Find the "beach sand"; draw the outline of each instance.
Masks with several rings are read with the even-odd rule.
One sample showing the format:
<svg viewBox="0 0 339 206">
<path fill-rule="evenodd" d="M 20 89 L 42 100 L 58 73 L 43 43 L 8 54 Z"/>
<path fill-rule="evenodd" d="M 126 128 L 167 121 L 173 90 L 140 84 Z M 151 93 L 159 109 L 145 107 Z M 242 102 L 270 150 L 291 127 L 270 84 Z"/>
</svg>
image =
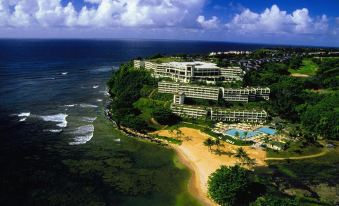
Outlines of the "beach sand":
<svg viewBox="0 0 339 206">
<path fill-rule="evenodd" d="M 210 136 L 204 133 L 199 130 L 185 127 L 179 128 L 182 133 L 182 137 L 183 143 L 180 145 L 171 145 L 176 151 L 181 162 L 187 166 L 192 172 L 192 176 L 190 180 L 189 189 L 192 195 L 202 202 L 205 205 L 218 205 L 207 197 L 207 183 L 209 175 L 212 173 L 222 165 L 231 166 L 240 163 L 239 159 L 227 154 L 218 155 L 208 149 L 203 143 Z M 243 146 L 243 148 L 251 158 L 255 159 L 257 165 L 266 165 L 265 161 L 266 153 L 262 149 L 256 148 L 255 149 L 248 146 Z M 225 153 L 235 153 L 240 146 L 237 146 L 222 142 L 223 146 L 219 149 Z M 169 130 L 161 130 L 153 133 L 164 136 L 177 138 L 175 132 L 170 134 Z M 215 145 L 212 149 L 216 149 Z"/>
</svg>

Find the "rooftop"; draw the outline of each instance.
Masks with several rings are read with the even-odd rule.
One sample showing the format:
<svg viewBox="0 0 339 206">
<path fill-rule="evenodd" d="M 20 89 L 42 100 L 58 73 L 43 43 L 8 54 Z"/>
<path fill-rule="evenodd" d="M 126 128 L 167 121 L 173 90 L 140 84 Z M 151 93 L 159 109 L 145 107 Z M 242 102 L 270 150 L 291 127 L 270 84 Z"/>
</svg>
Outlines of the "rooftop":
<svg viewBox="0 0 339 206">
<path fill-rule="evenodd" d="M 161 64 L 165 66 L 167 65 L 175 67 L 180 67 L 182 68 L 188 66 L 193 66 L 193 65 L 197 68 L 219 68 L 215 63 L 205 62 L 198 61 L 194 61 L 192 62 L 173 62 L 163 63 Z"/>
</svg>

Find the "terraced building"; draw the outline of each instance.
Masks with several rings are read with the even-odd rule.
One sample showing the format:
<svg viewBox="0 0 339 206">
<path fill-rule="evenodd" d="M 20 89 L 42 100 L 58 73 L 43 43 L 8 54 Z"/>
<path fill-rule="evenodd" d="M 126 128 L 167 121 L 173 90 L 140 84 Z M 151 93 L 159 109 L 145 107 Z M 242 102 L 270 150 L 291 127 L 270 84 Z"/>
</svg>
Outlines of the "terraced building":
<svg viewBox="0 0 339 206">
<path fill-rule="evenodd" d="M 236 101 L 247 102 L 252 99 L 262 98 L 268 100 L 270 91 L 269 88 L 241 88 L 237 89 L 218 87 L 199 85 L 194 85 L 175 82 L 162 81 L 158 83 L 158 92 L 173 94 L 173 102 L 171 105 L 172 112 L 180 116 L 189 118 L 200 119 L 208 119 L 214 121 L 239 122 L 253 122 L 257 123 L 266 121 L 268 114 L 263 110 L 245 110 L 228 108 L 214 107 L 209 107 L 189 105 L 184 104 L 186 97 L 191 98 L 210 100 L 218 101 L 221 97 L 227 101 Z"/>
<path fill-rule="evenodd" d="M 264 88 L 258 87 L 254 88 L 228 88 L 212 86 L 197 85 L 187 84 L 175 82 L 162 81 L 158 83 L 158 91 L 161 93 L 168 93 L 177 95 L 181 95 L 185 97 L 201 99 L 212 100 L 217 100 L 222 97 L 225 101 L 234 102 L 247 102 L 251 100 L 255 100 L 260 99 L 269 100 L 270 89 L 266 87 Z"/>
<path fill-rule="evenodd" d="M 182 117 L 197 119 L 208 119 L 213 121 L 236 122 L 244 122 L 261 123 L 265 122 L 268 116 L 266 111 L 262 110 L 261 111 L 255 110 L 241 110 L 229 109 L 218 107 L 207 107 L 188 105 L 172 103 L 171 108 L 172 112 Z"/>
</svg>

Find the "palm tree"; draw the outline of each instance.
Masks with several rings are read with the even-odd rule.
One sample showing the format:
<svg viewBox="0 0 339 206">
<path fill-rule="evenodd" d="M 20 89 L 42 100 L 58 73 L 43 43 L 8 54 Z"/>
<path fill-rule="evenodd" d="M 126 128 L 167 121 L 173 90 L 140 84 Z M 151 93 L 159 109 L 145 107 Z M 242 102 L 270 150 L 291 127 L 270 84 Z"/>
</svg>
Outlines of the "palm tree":
<svg viewBox="0 0 339 206">
<path fill-rule="evenodd" d="M 217 147 L 216 154 L 221 155 L 221 152 L 219 148 L 221 144 L 221 141 L 217 138 L 216 140 L 215 138 L 214 145 L 218 146 Z"/>
<path fill-rule="evenodd" d="M 255 159 L 252 159 L 248 157 L 249 158 L 247 158 L 244 160 L 245 164 L 249 165 L 250 166 L 254 166 L 256 163 Z"/>
<path fill-rule="evenodd" d="M 248 131 L 245 131 L 244 134 L 245 139 L 246 138 L 248 134 Z"/>
<path fill-rule="evenodd" d="M 176 130 L 177 138 L 181 140 L 183 135 L 182 131 L 178 128 Z"/>
<path fill-rule="evenodd" d="M 240 135 L 238 131 L 235 132 L 235 137 L 238 138 L 239 138 Z"/>
<path fill-rule="evenodd" d="M 174 135 L 174 129 L 172 127 L 169 131 L 169 132 L 171 136 Z"/>
<path fill-rule="evenodd" d="M 220 144 L 221 146 L 221 141 L 217 138 L 214 142 L 214 143 L 217 147 L 219 149 Z"/>
<path fill-rule="evenodd" d="M 244 159 L 248 158 L 248 155 L 245 150 L 241 147 L 237 149 L 236 152 L 235 157 L 239 158 L 240 159 Z"/>
<path fill-rule="evenodd" d="M 211 147 L 214 145 L 214 141 L 210 138 L 207 139 L 202 143 L 209 148 L 209 151 L 211 151 Z"/>
</svg>

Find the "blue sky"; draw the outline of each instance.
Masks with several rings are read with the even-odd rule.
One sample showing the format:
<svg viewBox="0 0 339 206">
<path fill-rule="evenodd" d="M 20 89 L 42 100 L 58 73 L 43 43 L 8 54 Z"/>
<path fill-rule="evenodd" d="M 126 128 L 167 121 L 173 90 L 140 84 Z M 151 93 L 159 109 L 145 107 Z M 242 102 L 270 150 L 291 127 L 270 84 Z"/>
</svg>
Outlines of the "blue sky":
<svg viewBox="0 0 339 206">
<path fill-rule="evenodd" d="M 240 0 L 236 1 L 226 0 L 0 0 L 0 38 L 125 38 L 198 40 L 284 44 L 332 46 L 339 47 L 339 0 L 282 0 L 278 1 L 264 0 Z"/>
</svg>

